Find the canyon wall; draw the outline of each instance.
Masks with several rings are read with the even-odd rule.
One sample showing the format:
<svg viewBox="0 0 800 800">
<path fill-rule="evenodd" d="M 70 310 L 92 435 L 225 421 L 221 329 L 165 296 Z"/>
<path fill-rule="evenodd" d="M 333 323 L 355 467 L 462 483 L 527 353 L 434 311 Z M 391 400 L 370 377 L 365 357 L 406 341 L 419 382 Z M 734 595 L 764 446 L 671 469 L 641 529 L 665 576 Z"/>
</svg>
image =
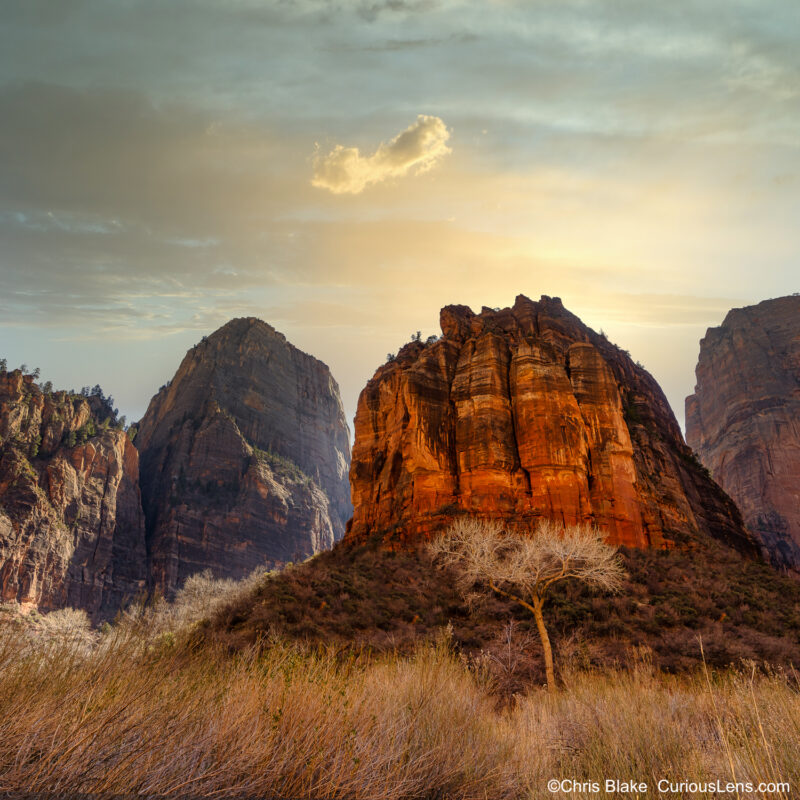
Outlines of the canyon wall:
<svg viewBox="0 0 800 800">
<path fill-rule="evenodd" d="M 43 392 L 30 376 L 17 371 L 0 373 L 0 600 L 32 605 L 44 611 L 67 606 L 85 609 L 94 619 L 111 617 L 125 601 L 145 595 L 147 575 L 144 522 L 138 484 L 138 455 L 125 432 L 111 426 L 98 398 L 62 392 Z"/>
<path fill-rule="evenodd" d="M 776 566 L 800 568 L 800 296 L 789 296 L 730 311 L 721 326 L 709 329 L 700 344 L 695 393 L 686 399 L 687 441 L 697 452 L 716 480 L 737 503 L 749 528 L 758 538 Z"/>
</svg>

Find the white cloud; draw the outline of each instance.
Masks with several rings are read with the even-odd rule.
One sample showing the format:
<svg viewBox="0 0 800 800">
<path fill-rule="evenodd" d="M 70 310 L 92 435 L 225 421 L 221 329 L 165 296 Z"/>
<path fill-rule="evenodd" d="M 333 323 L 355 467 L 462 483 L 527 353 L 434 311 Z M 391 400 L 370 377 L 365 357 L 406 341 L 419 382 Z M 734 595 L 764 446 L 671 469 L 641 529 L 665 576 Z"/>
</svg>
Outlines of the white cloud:
<svg viewBox="0 0 800 800">
<path fill-rule="evenodd" d="M 405 175 L 412 171 L 417 175 L 430 170 L 444 156 L 452 151 L 447 145 L 450 133 L 442 119 L 435 116 L 419 115 L 415 122 L 387 143 L 381 143 L 373 155 L 363 156 L 357 147 L 346 147 L 337 144 L 326 156 L 317 152 L 314 158 L 313 186 L 326 189 L 336 194 L 357 194 L 370 184 Z"/>
</svg>

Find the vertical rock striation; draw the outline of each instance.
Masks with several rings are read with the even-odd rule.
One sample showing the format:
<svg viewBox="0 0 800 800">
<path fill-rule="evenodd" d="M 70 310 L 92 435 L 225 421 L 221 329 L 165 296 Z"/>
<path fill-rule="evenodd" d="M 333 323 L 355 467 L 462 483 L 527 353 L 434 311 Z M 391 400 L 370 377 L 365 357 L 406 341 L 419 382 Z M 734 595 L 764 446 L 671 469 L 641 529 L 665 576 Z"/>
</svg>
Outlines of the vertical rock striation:
<svg viewBox="0 0 800 800">
<path fill-rule="evenodd" d="M 777 566 L 800 568 L 800 296 L 789 296 L 730 311 L 721 326 L 709 329 L 700 344 L 695 393 L 686 399 L 687 441 L 697 452 L 714 477 L 737 503 L 749 528 L 753 531 Z"/>
<path fill-rule="evenodd" d="M 137 443 L 141 456 L 141 480 L 151 572 L 155 586 L 169 594 L 190 575 L 209 567 L 217 576 L 240 577 L 257 566 L 301 559 L 330 546 L 341 537 L 352 510 L 347 479 L 349 464 L 349 435 L 337 385 L 326 365 L 292 346 L 283 335 L 256 318 L 234 319 L 188 352 L 171 382 L 157 393 L 140 423 Z"/>
<path fill-rule="evenodd" d="M 433 343 L 408 343 L 394 360 L 379 368 L 359 397 L 350 480 L 355 511 L 347 538 L 353 542 L 376 536 L 394 545 L 433 532 L 462 511 L 521 523 L 545 516 L 569 523 L 594 522 L 606 531 L 614 544 L 664 548 L 712 535 L 753 556 L 757 550 L 732 502 L 693 459 L 664 396 L 654 379 L 620 350 L 564 309 L 559 299 L 544 297 L 536 303 L 520 295 L 512 308 L 474 313 L 466 306 L 445 306 L 440 315 L 442 337 Z"/>
<path fill-rule="evenodd" d="M 94 619 L 111 617 L 125 601 L 145 593 L 147 577 L 144 521 L 138 485 L 138 454 L 124 431 L 102 426 L 96 398 L 59 392 L 44 394 L 31 377 L 18 371 L 0 373 L 0 598 L 48 610 L 68 606 L 85 609 Z"/>
</svg>

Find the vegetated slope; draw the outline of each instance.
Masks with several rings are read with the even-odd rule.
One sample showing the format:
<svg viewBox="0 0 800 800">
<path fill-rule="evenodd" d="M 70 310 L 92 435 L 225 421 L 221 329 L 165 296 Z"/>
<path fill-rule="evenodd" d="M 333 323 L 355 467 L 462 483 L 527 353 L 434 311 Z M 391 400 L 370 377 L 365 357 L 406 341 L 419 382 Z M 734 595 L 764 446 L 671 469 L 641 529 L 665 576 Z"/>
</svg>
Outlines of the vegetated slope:
<svg viewBox="0 0 800 800">
<path fill-rule="evenodd" d="M 753 531 L 776 565 L 800 570 L 800 296 L 788 296 L 729 311 L 721 326 L 709 329 L 700 344 L 695 393 L 686 399 L 687 440 L 720 484 L 737 503 L 749 528 Z"/>
<path fill-rule="evenodd" d="M 554 591 L 545 611 L 556 648 L 562 659 L 570 655 L 585 664 L 607 665 L 626 660 L 642 646 L 651 650 L 656 666 L 671 670 L 685 669 L 700 663 L 700 636 L 708 662 L 719 666 L 747 658 L 785 664 L 800 659 L 800 585 L 767 566 L 711 541 L 706 547 L 689 551 L 622 549 L 629 576 L 621 593 L 615 596 L 596 594 L 575 583 Z M 494 596 L 471 608 L 455 590 L 453 578 L 435 568 L 422 550 L 391 551 L 372 545 L 350 546 L 342 542 L 332 550 L 268 578 L 252 595 L 234 603 L 203 626 L 201 638 L 238 649 L 277 635 L 325 646 L 332 644 L 343 649 L 409 650 L 451 624 L 453 641 L 466 655 L 503 650 L 508 620 L 516 620 L 517 637 L 531 636 L 523 648 L 528 655 L 528 679 L 539 679 L 539 647 L 532 618 L 519 607 Z"/>
<path fill-rule="evenodd" d="M 347 539 L 360 543 L 376 536 L 392 547 L 405 546 L 443 527 L 462 511 L 524 525 L 544 516 L 567 523 L 598 524 L 612 543 L 638 547 L 666 548 L 696 543 L 711 537 L 754 557 L 759 551 L 733 503 L 694 458 L 656 381 L 626 354 L 565 309 L 558 298 L 543 297 L 536 303 L 520 294 L 511 309 L 483 309 L 479 315 L 464 306 L 447 306 L 440 311 L 441 338 L 411 342 L 377 371 L 359 397 L 350 478 L 355 509 Z"/>
<path fill-rule="evenodd" d="M 144 522 L 138 483 L 138 454 L 99 387 L 76 394 L 39 387 L 31 375 L 0 370 L 0 599 L 27 604 L 46 610 L 68 606 L 85 609 L 94 619 L 113 616 L 125 599 L 131 600 L 145 591 L 147 575 Z"/>
<path fill-rule="evenodd" d="M 140 424 L 136 442 L 141 455 L 141 480 L 151 575 L 155 587 L 169 595 L 191 575 L 210 568 L 216 577 L 242 577 L 258 566 L 301 559 L 330 546 L 342 535 L 351 511 L 347 478 L 349 463 L 349 436 L 337 385 L 326 365 L 292 346 L 281 333 L 256 318 L 240 318 L 231 321 L 187 352 L 173 380 L 156 394 Z"/>
</svg>

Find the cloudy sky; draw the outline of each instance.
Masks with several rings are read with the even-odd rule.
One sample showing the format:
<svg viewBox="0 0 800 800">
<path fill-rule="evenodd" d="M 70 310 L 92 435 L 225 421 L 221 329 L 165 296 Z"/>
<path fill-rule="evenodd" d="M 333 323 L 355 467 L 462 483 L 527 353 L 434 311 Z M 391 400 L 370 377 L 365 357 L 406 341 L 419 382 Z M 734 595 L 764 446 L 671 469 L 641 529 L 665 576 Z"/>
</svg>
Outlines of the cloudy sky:
<svg viewBox="0 0 800 800">
<path fill-rule="evenodd" d="M 233 316 L 258 315 L 286 334 L 290 341 L 328 363 L 340 384 L 349 419 L 359 392 L 376 367 L 415 332 L 436 333 L 442 304 L 506 306 L 518 293 L 560 295 L 566 306 L 638 358 L 660 380 L 681 422 L 684 397 L 693 387 L 699 338 L 731 308 L 800 290 L 800 5 L 794 0 L 674 0 L 668 3 L 621 0 L 170 0 L 4 0 L 0 23 L 0 356 L 39 368 L 59 387 L 101 383 L 131 420 L 140 417 L 155 389 L 172 375 L 187 348 Z"/>
</svg>

